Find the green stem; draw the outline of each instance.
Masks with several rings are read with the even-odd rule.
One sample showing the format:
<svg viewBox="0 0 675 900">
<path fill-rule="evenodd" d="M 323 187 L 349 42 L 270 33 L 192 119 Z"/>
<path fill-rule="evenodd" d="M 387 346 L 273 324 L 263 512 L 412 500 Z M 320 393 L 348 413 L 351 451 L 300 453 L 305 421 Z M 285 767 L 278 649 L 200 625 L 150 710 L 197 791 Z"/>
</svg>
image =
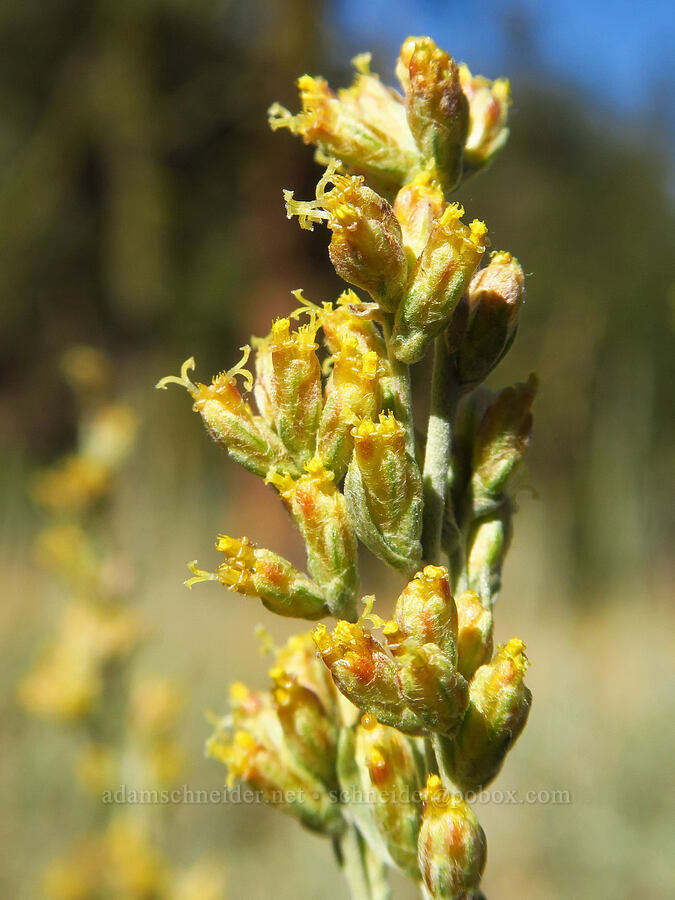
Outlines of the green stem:
<svg viewBox="0 0 675 900">
<path fill-rule="evenodd" d="M 451 790 L 455 789 L 450 773 L 446 765 L 445 753 L 442 744 L 442 739 L 440 735 L 433 733 L 431 739 L 439 775 L 445 788 Z"/>
<path fill-rule="evenodd" d="M 350 826 L 345 832 L 339 844 L 339 858 L 349 887 L 352 900 L 391 900 L 391 888 L 387 882 L 385 866 L 369 849 L 356 827 Z"/>
<path fill-rule="evenodd" d="M 430 406 L 423 474 L 424 509 L 422 542 L 424 560 L 428 563 L 439 564 L 441 554 L 441 545 L 448 485 L 448 471 L 450 464 L 453 421 L 460 392 L 453 374 L 452 359 L 447 350 L 444 335 L 435 339 Z"/>
<path fill-rule="evenodd" d="M 385 313 L 382 323 L 383 331 L 391 372 L 391 379 L 396 401 L 395 413 L 397 418 L 404 427 L 406 436 L 406 449 L 409 455 L 415 459 L 416 449 L 412 400 L 409 367 L 397 359 L 391 349 L 391 336 L 393 324 L 393 317 Z"/>
</svg>

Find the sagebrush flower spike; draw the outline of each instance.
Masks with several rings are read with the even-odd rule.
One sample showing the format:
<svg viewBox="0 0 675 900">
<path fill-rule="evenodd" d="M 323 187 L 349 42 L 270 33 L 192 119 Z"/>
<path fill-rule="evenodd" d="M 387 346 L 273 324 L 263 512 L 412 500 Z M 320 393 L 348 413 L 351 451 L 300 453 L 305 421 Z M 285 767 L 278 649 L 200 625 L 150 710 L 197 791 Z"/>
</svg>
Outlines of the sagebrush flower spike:
<svg viewBox="0 0 675 900">
<path fill-rule="evenodd" d="M 527 664 L 523 642 L 514 637 L 493 654 L 493 613 L 515 508 L 509 489 L 530 440 L 536 378 L 494 394 L 482 384 L 514 341 L 526 290 L 523 268 L 507 251 L 490 254 L 487 226 L 451 199 L 450 192 L 491 160 L 506 141 L 509 83 L 475 76 L 425 36 L 405 40 L 395 69 L 403 92 L 387 87 L 371 72 L 369 54 L 356 57 L 353 86 L 334 92 L 323 78 L 304 75 L 298 81 L 301 109 L 296 115 L 274 103 L 269 112 L 271 128 L 288 130 L 316 148 L 316 159 L 325 167 L 312 200 L 297 200 L 293 190 L 284 191 L 287 214 L 307 230 L 324 223 L 330 234 L 328 253 L 335 270 L 349 286 L 335 302 L 314 303 L 295 290 L 298 307 L 274 323 L 268 336 L 252 339 L 255 378 L 245 367 L 250 355 L 206 386 L 189 380 L 190 359 L 178 377 L 161 379 L 186 386 L 209 431 L 237 462 L 266 480 L 287 508 L 305 541 L 308 573 L 244 538 L 218 537 L 217 548 L 226 557 L 211 574 L 195 567 L 188 584 L 214 579 L 237 593 L 257 596 L 272 613 L 312 620 L 336 616 L 277 650 L 268 692 L 232 686 L 232 713 L 219 723 L 207 751 L 228 766 L 228 780 L 243 779 L 304 824 L 331 837 L 354 897 L 368 900 L 390 898 L 386 867 L 398 867 L 417 882 L 426 900 L 469 900 L 483 896 L 479 887 L 486 857 L 485 835 L 462 793 L 482 789 L 494 779 L 527 720 L 532 697 L 523 682 Z M 358 615 L 358 540 L 405 579 L 390 621 L 375 615 L 372 596 Z M 434 359 L 428 422 L 415 421 L 408 366 L 421 360 L 433 344 Z"/>
</svg>

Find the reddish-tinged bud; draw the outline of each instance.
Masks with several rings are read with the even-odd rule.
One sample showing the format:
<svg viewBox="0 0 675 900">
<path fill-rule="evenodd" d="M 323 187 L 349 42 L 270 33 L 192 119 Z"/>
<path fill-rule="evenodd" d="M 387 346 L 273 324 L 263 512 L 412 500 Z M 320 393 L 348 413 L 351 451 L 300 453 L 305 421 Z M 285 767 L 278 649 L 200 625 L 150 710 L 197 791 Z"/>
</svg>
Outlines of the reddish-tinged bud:
<svg viewBox="0 0 675 900">
<path fill-rule="evenodd" d="M 226 561 L 220 564 L 214 574 L 197 569 L 195 562 L 188 565 L 194 576 L 186 581 L 187 587 L 206 580 L 218 581 L 233 591 L 251 596 L 258 596 L 266 608 L 279 615 L 315 620 L 324 617 L 328 612 L 325 600 L 319 587 L 284 558 L 253 544 L 246 538 L 236 539 L 222 534 L 216 543 L 216 548 L 226 555 Z"/>
<path fill-rule="evenodd" d="M 466 900 L 477 892 L 485 865 L 487 852 L 485 835 L 469 805 L 460 797 L 445 790 L 438 776 L 432 774 L 428 779 L 424 797 L 424 812 L 418 840 L 418 851 L 419 867 L 429 900 Z"/>
<path fill-rule="evenodd" d="M 518 261 L 507 252 L 494 253 L 489 264 L 474 275 L 468 290 L 468 321 L 465 334 L 456 356 L 456 371 L 461 384 L 468 388 L 481 382 L 505 355 L 513 340 L 525 292 L 523 271 Z"/>
<path fill-rule="evenodd" d="M 401 240 L 401 228 L 390 204 L 365 184 L 362 177 L 337 174 L 337 164 L 334 160 L 316 186 L 316 200 L 307 202 L 294 200 L 292 191 L 284 191 L 288 218 L 298 215 L 301 227 L 312 230 L 314 223 L 324 221 L 332 233 L 329 254 L 337 273 L 347 282 L 363 289 L 386 311 L 395 311 L 407 279 L 407 263 Z"/>
<path fill-rule="evenodd" d="M 317 626 L 313 634 L 318 651 L 329 670 L 339 690 L 353 703 L 365 712 L 370 713 L 379 722 L 409 733 L 420 733 L 422 726 L 420 721 L 407 707 L 396 682 L 396 665 L 385 649 L 360 622 L 351 624 L 340 619 L 331 634 L 322 623 Z"/>
<path fill-rule="evenodd" d="M 251 349 L 245 346 L 243 359 L 237 366 L 214 377 L 210 385 L 192 382 L 187 373 L 194 368 L 194 359 L 187 360 L 182 367 L 180 376 L 168 376 L 161 379 L 155 387 L 165 389 L 169 383 L 175 383 L 185 387 L 194 399 L 194 410 L 199 412 L 209 432 L 215 440 L 226 448 L 232 458 L 250 471 L 264 478 L 273 467 L 283 467 L 296 472 L 296 466 L 277 437 L 262 417 L 254 415 L 249 405 L 243 398 L 237 386 L 236 376 L 241 374 L 249 390 L 253 385 L 252 375 L 244 368 Z"/>
<path fill-rule="evenodd" d="M 470 170 L 477 170 L 486 165 L 505 144 L 509 133 L 506 125 L 509 107 L 511 103 L 509 80 L 502 78 L 491 81 L 481 76 L 473 76 L 467 66 L 463 64 L 459 68 L 459 75 L 462 89 L 468 100 L 469 108 L 469 130 L 464 150 L 464 164 Z"/>
<path fill-rule="evenodd" d="M 461 177 L 463 151 L 469 125 L 469 105 L 460 83 L 459 70 L 454 60 L 428 37 L 418 38 L 410 37 L 402 45 L 397 71 L 405 93 L 408 124 L 423 157 L 431 164 L 445 191 L 449 191 L 456 187 Z"/>
</svg>

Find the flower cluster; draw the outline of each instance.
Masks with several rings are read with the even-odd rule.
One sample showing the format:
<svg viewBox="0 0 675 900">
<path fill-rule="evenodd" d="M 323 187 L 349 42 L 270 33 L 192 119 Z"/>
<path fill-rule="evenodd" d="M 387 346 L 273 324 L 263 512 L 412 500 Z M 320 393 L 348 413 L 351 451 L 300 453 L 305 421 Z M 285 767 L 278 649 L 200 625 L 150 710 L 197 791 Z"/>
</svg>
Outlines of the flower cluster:
<svg viewBox="0 0 675 900">
<path fill-rule="evenodd" d="M 212 579 L 239 593 L 259 597 L 266 608 L 280 615 L 316 620 L 334 615 L 338 623 L 295 638 L 277 654 L 268 692 L 233 685 L 230 715 L 219 721 L 207 752 L 227 765 L 230 779 L 241 779 L 306 825 L 331 837 L 355 897 L 387 897 L 386 868 L 395 865 L 421 884 L 430 900 L 477 899 L 486 854 L 485 835 L 462 795 L 490 783 L 525 725 L 532 698 L 523 681 L 528 662 L 519 638 L 493 649 L 493 610 L 512 529 L 514 475 L 529 444 L 536 378 L 494 394 L 482 384 L 514 341 L 524 298 L 524 273 L 517 259 L 503 250 L 485 257 L 489 244 L 485 222 L 470 218 L 449 195 L 464 179 L 486 165 L 507 140 L 508 82 L 475 76 L 427 37 L 405 40 L 395 69 L 403 93 L 383 85 L 366 54 L 356 57 L 354 85 L 335 93 L 324 79 L 305 75 L 298 82 L 302 109 L 297 115 L 274 103 L 269 112 L 271 128 L 285 128 L 316 148 L 316 159 L 326 168 L 310 201 L 284 190 L 287 215 L 307 230 L 324 223 L 330 235 L 328 254 L 336 272 L 349 286 L 336 302 L 314 304 L 295 291 L 301 307 L 275 322 L 269 335 L 253 340 L 255 365 L 248 371 L 249 346 L 239 364 L 204 385 L 190 380 L 191 360 L 157 386 L 177 382 L 187 389 L 208 430 L 233 459 L 271 485 L 291 515 L 307 547 L 307 573 L 245 537 L 219 536 L 216 547 L 225 557 L 212 573 L 192 564 L 188 585 Z M 372 613 L 373 597 L 358 616 L 358 541 L 406 580 L 388 621 Z M 409 368 L 434 348 L 429 415 L 422 436 L 414 415 Z"/>
</svg>

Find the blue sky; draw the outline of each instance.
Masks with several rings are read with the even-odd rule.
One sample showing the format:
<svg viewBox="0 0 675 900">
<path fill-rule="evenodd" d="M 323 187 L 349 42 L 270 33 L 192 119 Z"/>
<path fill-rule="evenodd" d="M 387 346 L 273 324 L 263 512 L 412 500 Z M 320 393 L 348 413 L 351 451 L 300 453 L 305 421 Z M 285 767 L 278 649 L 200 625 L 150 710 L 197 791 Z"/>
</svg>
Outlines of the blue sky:
<svg viewBox="0 0 675 900">
<path fill-rule="evenodd" d="M 569 0 L 491 0 L 470 2 L 454 0 L 335 0 L 333 14 L 347 35 L 351 51 L 376 45 L 394 55 L 399 42 L 408 34 L 429 34 L 457 58 L 468 62 L 472 69 L 492 78 L 518 67 L 526 73 L 542 72 L 618 114 L 640 118 L 663 107 L 663 119 L 672 128 L 675 124 L 674 82 L 675 78 L 675 4 L 661 0 L 616 0 L 612 2 Z M 529 25 L 529 33 L 521 31 L 521 53 L 516 53 L 508 24 L 509 17 L 518 12 Z"/>
</svg>

